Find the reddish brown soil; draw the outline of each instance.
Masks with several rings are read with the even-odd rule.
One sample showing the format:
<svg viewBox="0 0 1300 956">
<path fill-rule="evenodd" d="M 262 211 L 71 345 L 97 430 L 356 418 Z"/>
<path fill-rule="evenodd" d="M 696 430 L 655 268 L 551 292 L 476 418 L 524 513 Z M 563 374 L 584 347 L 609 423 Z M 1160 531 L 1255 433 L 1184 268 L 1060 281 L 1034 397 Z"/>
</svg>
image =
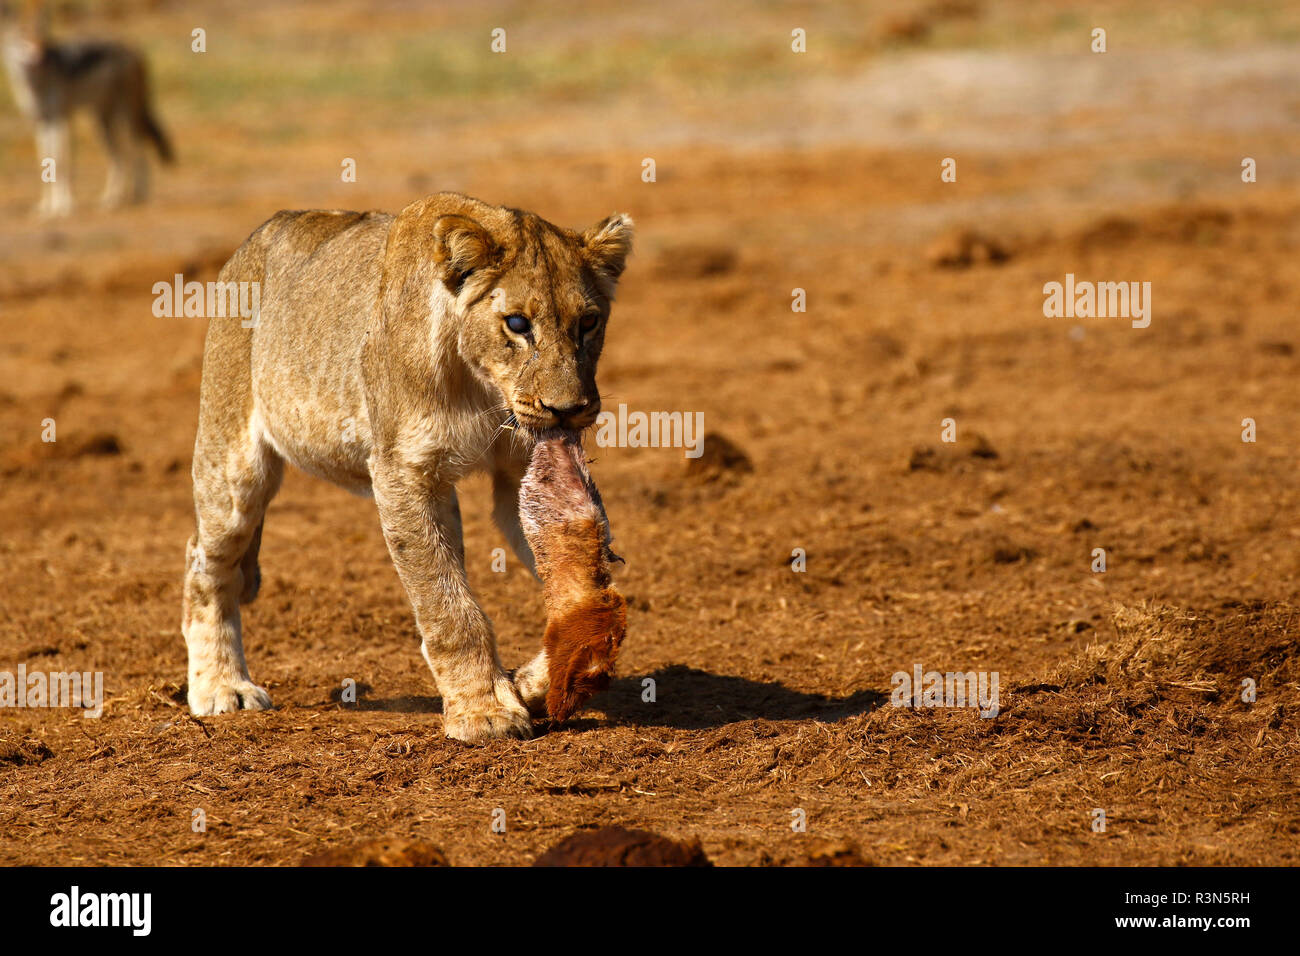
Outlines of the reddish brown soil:
<svg viewBox="0 0 1300 956">
<path fill-rule="evenodd" d="M 943 148 L 949 118 L 914 117 L 893 146 L 854 129 L 841 141 L 756 142 L 740 118 L 764 114 L 765 88 L 667 89 L 658 117 L 682 96 L 682 123 L 722 116 L 716 138 L 674 138 L 618 101 L 555 101 L 579 133 L 554 141 L 555 117 L 508 101 L 479 117 L 455 113 L 455 153 L 425 115 L 369 126 L 356 106 L 323 101 L 310 126 L 277 142 L 262 125 L 303 108 L 267 97 L 225 130 L 204 112 L 170 111 L 182 161 L 146 207 L 45 226 L 27 216 L 36 184 L 7 174 L 28 162 L 21 123 L 6 116 L 0 268 L 0 670 L 103 670 L 107 701 L 98 721 L 67 710 L 0 711 L 0 863 L 283 864 L 364 844 L 440 847 L 452 865 L 528 864 L 572 833 L 614 824 L 699 843 L 714 864 L 1280 864 L 1300 862 L 1300 627 L 1299 335 L 1297 134 L 1249 113 L 1236 129 L 1206 119 L 1239 94 L 1266 111 L 1283 87 L 1266 75 L 1225 80 L 1202 114 L 1164 110 L 1158 97 L 1193 81 L 1194 66 L 1126 103 L 1059 119 L 1025 111 L 1043 141 Z M 262 596 L 244 612 L 250 671 L 274 696 L 275 711 L 196 720 L 185 712 L 179 584 L 191 516 L 189 479 L 203 324 L 151 315 L 151 285 L 176 273 L 206 280 L 245 235 L 277 208 L 314 205 L 393 208 L 442 186 L 531 209 L 571 227 L 626 209 L 641 227 L 600 372 L 606 408 L 703 411 L 710 446 L 697 463 L 673 449 L 596 449 L 594 469 L 626 567 L 615 574 L 630 608 L 617 681 L 568 724 L 533 740 L 467 748 L 442 738 L 440 713 L 371 503 L 291 472 L 265 526 Z M 508 667 L 534 653 L 545 621 L 539 586 L 514 564 L 495 575 L 487 487 L 477 478 L 462 489 L 470 578 L 497 627 Z M 1153 283 L 1153 323 L 1044 318 L 1042 285 L 1065 276 Z M 1001 714 L 890 707 L 891 675 L 915 666 L 1000 673 Z M 365 146 L 362 179 L 337 184 L 339 161 Z M 863 64 L 913 54 L 864 39 Z M 959 155 L 959 183 L 939 183 L 939 158 Z M 1022 6 L 989 4 L 981 22 L 1006 23 Z M 1240 183 L 1241 156 L 1259 158 L 1261 182 Z M 165 9 L 143 21 L 152 38 L 174 23 Z M 658 182 L 639 181 L 644 155 L 658 159 Z M 957 443 L 940 442 L 940 420 L 956 419 Z M 807 290 L 808 312 L 790 312 L 793 288 Z M 359 703 L 340 703 L 344 680 L 357 681 Z M 57 420 L 57 443 L 40 442 L 44 418 Z M 1107 571 L 1090 571 L 1093 548 L 1107 549 Z M 1246 417 L 1258 423 L 1258 442 L 1241 442 Z M 359 29 L 362 14 L 321 29 Z M 86 197 L 98 173 L 88 147 Z M 397 31 L 408 4 L 380 23 Z"/>
</svg>

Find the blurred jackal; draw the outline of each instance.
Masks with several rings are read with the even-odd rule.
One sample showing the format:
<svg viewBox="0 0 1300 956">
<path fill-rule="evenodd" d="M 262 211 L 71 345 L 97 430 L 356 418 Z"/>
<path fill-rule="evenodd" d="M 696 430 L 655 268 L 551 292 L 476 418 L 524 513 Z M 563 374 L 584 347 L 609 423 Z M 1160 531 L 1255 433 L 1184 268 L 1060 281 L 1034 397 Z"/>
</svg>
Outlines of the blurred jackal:
<svg viewBox="0 0 1300 956">
<path fill-rule="evenodd" d="M 3 60 L 19 110 L 35 123 L 37 152 L 43 175 L 39 212 L 43 215 L 66 215 L 72 208 L 69 120 L 76 111 L 85 108 L 95 117 L 108 155 L 109 170 L 101 202 L 113 207 L 128 199 L 137 203 L 147 198 L 149 169 L 144 144 L 151 144 L 164 162 L 173 162 L 172 148 L 151 109 L 148 79 L 144 60 L 138 51 L 114 42 L 93 40 L 56 42 L 49 38 L 48 18 L 42 4 L 29 4 L 25 16 L 16 16 L 4 10 Z"/>
</svg>

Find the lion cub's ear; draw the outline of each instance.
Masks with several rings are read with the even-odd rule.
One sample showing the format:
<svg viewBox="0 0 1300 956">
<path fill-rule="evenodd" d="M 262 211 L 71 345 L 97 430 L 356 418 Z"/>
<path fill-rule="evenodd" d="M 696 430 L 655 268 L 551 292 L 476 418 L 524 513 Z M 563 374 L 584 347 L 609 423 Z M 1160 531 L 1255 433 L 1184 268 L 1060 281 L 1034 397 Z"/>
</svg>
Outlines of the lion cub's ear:
<svg viewBox="0 0 1300 956">
<path fill-rule="evenodd" d="M 486 230 L 475 221 L 461 215 L 447 215 L 439 218 L 433 226 L 434 250 L 434 262 L 438 265 L 440 278 L 446 286 L 454 291 L 475 271 L 491 264 L 497 256 L 496 244 Z"/>
<path fill-rule="evenodd" d="M 629 215 L 617 213 L 588 228 L 583 234 L 582 241 L 589 262 L 606 287 L 603 292 L 612 298 L 613 286 L 625 268 L 625 261 L 631 250 L 635 224 Z"/>
</svg>

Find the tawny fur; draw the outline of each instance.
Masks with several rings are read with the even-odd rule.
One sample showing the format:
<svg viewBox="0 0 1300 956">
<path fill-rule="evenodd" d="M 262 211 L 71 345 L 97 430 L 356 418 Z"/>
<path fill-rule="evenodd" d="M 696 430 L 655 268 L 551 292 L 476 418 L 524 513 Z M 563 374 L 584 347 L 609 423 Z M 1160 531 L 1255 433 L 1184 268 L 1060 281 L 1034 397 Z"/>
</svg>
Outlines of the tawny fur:
<svg viewBox="0 0 1300 956">
<path fill-rule="evenodd" d="M 498 659 L 494 631 L 467 583 L 456 483 L 476 468 L 491 471 L 495 518 L 523 564 L 532 570 L 533 558 L 519 523 L 517 500 L 534 429 L 586 427 L 600 407 L 595 374 L 614 288 L 630 249 L 632 225 L 628 216 L 613 215 L 581 233 L 561 229 L 531 214 L 444 192 L 413 203 L 397 215 L 335 211 L 280 212 L 256 231 L 221 270 L 219 281 L 261 283 L 258 320 L 212 319 L 206 342 L 193 473 L 198 531 L 189 543 L 183 627 L 189 652 L 188 704 L 196 715 L 270 707 L 270 697 L 250 679 L 244 658 L 239 603 L 255 596 L 259 578 L 257 551 L 264 512 L 280 483 L 285 461 L 360 494 L 373 494 L 390 554 L 413 606 L 425 657 L 442 697 L 446 734 L 465 741 L 532 734 L 529 709 L 547 698 L 550 672 L 544 651 L 509 678 Z M 510 332 L 504 319 L 515 312 L 532 321 L 527 338 Z M 503 431 L 509 415 L 519 428 Z"/>
<path fill-rule="evenodd" d="M 520 521 L 536 560 L 537 571 L 542 580 L 548 619 L 543 645 L 547 657 L 550 687 L 546 700 L 547 714 L 553 722 L 561 722 L 577 711 L 588 698 L 609 686 L 626 628 L 626 602 L 611 583 L 608 521 L 575 435 L 560 435 L 539 440 L 520 490 Z"/>
</svg>

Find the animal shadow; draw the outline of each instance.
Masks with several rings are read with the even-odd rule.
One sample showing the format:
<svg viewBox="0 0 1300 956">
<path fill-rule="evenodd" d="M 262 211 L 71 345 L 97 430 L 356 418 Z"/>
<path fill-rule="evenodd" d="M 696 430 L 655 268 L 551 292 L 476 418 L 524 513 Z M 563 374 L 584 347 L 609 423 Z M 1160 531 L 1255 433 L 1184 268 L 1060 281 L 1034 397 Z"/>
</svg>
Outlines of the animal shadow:
<svg viewBox="0 0 1300 956">
<path fill-rule="evenodd" d="M 611 722 L 685 729 L 706 729 L 746 720 L 786 721 L 811 719 L 832 721 L 869 712 L 888 700 L 888 694 L 873 690 L 860 690 L 841 698 L 792 690 L 780 683 L 755 681 L 736 676 L 715 674 L 687 666 L 673 665 L 648 674 L 616 679 L 607 691 L 592 699 L 592 705 L 605 713 Z M 653 679 L 656 699 L 652 702 L 642 700 L 647 688 L 643 681 Z"/>
<path fill-rule="evenodd" d="M 375 711 L 405 713 L 442 713 L 441 699 L 435 696 L 417 695 L 404 695 L 385 698 L 373 698 L 369 696 L 373 688 L 370 684 L 358 681 L 355 688 L 357 698 L 355 702 L 345 702 L 342 698 L 342 688 L 334 688 L 330 694 L 330 701 L 344 709 L 364 711 Z"/>
<path fill-rule="evenodd" d="M 672 665 L 652 673 L 615 679 L 609 688 L 592 699 L 591 705 L 606 715 L 608 723 L 688 729 L 708 729 L 748 720 L 786 721 L 810 719 L 832 721 L 870 712 L 889 699 L 887 694 L 873 690 L 860 690 L 841 698 L 797 691 L 775 682 L 763 682 L 730 675 L 721 675 L 682 665 Z M 369 697 L 372 686 L 358 681 L 356 703 L 343 703 L 339 687 L 331 690 L 330 700 L 346 709 L 404 713 L 442 713 L 441 699 L 435 696 L 405 695 L 386 698 Z M 565 722 L 568 727 L 597 726 L 603 722 L 581 714 Z M 654 680 L 655 701 L 643 701 L 647 678 Z M 547 732 L 544 722 L 536 728 L 539 735 Z"/>
</svg>

